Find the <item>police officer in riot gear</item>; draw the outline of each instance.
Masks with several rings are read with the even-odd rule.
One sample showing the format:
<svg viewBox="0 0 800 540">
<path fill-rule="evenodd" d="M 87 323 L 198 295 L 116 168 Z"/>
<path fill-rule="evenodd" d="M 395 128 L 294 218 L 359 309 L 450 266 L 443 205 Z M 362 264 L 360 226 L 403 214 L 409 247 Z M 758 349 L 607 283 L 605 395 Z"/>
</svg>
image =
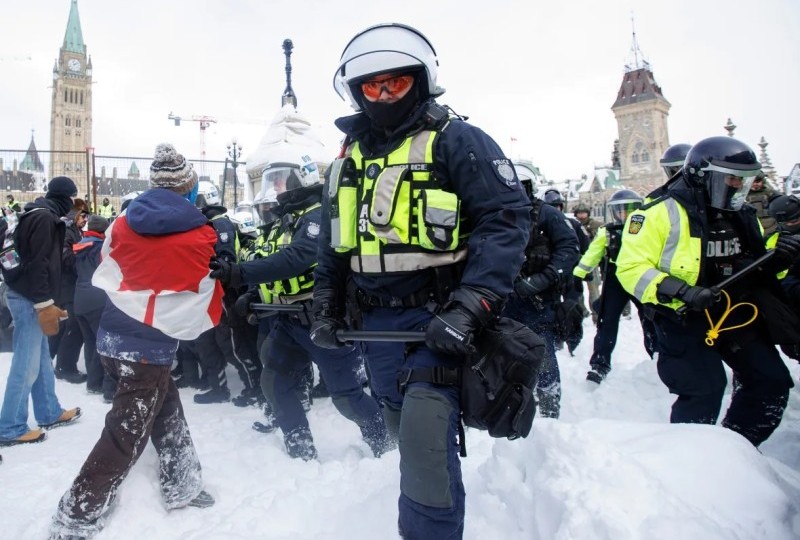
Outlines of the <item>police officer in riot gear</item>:
<svg viewBox="0 0 800 540">
<path fill-rule="evenodd" d="M 630 190 L 621 190 L 614 193 L 609 200 L 607 205 L 613 221 L 600 228 L 597 235 L 573 271 L 573 275 L 580 279 L 590 275 L 597 265 L 602 263 L 604 275 L 602 293 L 598 302 L 598 319 L 593 351 L 590 361 L 590 370 L 587 374 L 587 380 L 600 384 L 611 370 L 610 359 L 616 344 L 619 322 L 626 304 L 631 300 L 636 304 L 640 320 L 642 324 L 646 350 L 652 357 L 652 325 L 644 316 L 642 305 L 622 288 L 616 276 L 616 261 L 621 245 L 622 232 L 627 216 L 642 206 L 642 197 Z"/>
<path fill-rule="evenodd" d="M 659 162 L 666 175 L 667 180 L 664 185 L 660 186 L 647 195 L 644 200 L 645 204 L 665 194 L 669 186 L 681 177 L 676 174 L 681 171 L 686 157 L 692 145 L 684 143 L 679 143 L 670 146 L 666 149 Z"/>
<path fill-rule="evenodd" d="M 555 352 L 557 347 L 556 330 L 556 309 L 566 288 L 573 286 L 572 269 L 580 256 L 577 235 L 561 211 L 547 202 L 548 197 L 552 202 L 564 201 L 556 190 L 549 190 L 544 200 L 534 197 L 532 201 L 530 237 L 524 250 L 525 261 L 515 282 L 514 293 L 510 296 L 504 315 L 527 325 L 543 338 L 546 346 L 543 364 L 538 379 L 536 390 L 539 412 L 542 417 L 558 418 L 560 411 L 561 388 L 559 368 Z"/>
<path fill-rule="evenodd" d="M 322 347 L 344 347 L 335 332 L 344 327 L 345 284 L 352 279 L 365 330 L 426 330 L 425 344 L 368 342 L 364 343 L 372 387 L 381 401 L 389 430 L 399 437 L 400 469 L 399 530 L 404 538 L 462 538 L 465 498 L 459 463 L 459 402 L 458 371 L 471 351 L 476 334 L 500 314 L 504 297 L 511 292 L 528 235 L 530 203 L 521 189 L 513 167 L 493 139 L 434 101 L 444 90 L 437 85 L 438 64 L 433 46 L 417 29 L 394 23 L 373 26 L 357 34 L 345 48 L 333 80 L 338 94 L 349 101 L 358 114 L 338 119 L 335 124 L 347 135 L 342 157 L 333 163 L 325 195 L 314 301 L 315 320 L 310 338 Z"/>
<path fill-rule="evenodd" d="M 734 274 L 765 253 L 764 242 L 754 210 L 745 204 L 746 195 L 761 166 L 751 148 L 732 137 L 712 137 L 696 143 L 688 153 L 681 173 L 663 196 L 629 216 L 617 262 L 617 276 L 624 288 L 641 302 L 653 307 L 657 335 L 658 371 L 663 382 L 678 398 L 672 406 L 672 423 L 715 423 L 719 415 L 726 379 L 723 362 L 731 368 L 740 386 L 733 395 L 722 425 L 736 431 L 757 446 L 767 439 L 781 420 L 793 382 L 775 347 L 768 318 L 783 298 L 775 274 L 787 268 L 800 252 L 800 238 L 782 235 L 776 243 L 774 256 L 757 271 L 742 276 L 721 291 L 713 287 Z"/>
<path fill-rule="evenodd" d="M 309 318 L 308 309 L 315 294 L 313 272 L 317 256 L 317 242 L 320 231 L 320 203 L 322 188 L 316 164 L 307 156 L 296 151 L 297 156 L 290 161 L 273 162 L 264 170 L 262 184 L 276 191 L 278 206 L 273 209 L 280 221 L 272 226 L 266 242 L 268 253 L 266 257 L 234 265 L 219 260 L 212 262 L 212 276 L 231 285 L 265 283 L 276 309 L 287 304 L 304 306 L 304 311 L 292 312 L 276 311 L 273 325 L 261 351 L 263 366 L 261 386 L 273 409 L 276 422 L 283 432 L 287 453 L 292 457 L 308 460 L 317 458 L 317 453 L 306 416 L 297 391 L 312 361 L 316 363 L 328 383 L 334 405 L 341 414 L 358 425 L 364 438 L 376 456 L 386 451 L 388 440 L 384 421 L 376 402 L 364 393 L 359 375 L 361 363 L 356 348 L 349 346 L 332 351 L 323 350 L 309 339 Z"/>
<path fill-rule="evenodd" d="M 564 298 L 577 302 L 583 316 L 588 317 L 590 313 L 583 304 L 583 280 L 575 279 L 570 283 L 568 279 L 564 286 Z M 575 218 L 564 214 L 564 217 L 569 226 L 574 230 L 578 243 L 579 254 L 583 255 L 589 247 L 590 239 L 589 233 L 582 224 L 582 223 Z M 558 209 L 563 214 L 565 206 L 565 201 L 561 193 L 555 189 L 548 189 L 544 195 L 544 199 L 545 203 Z M 577 342 L 573 344 L 577 347 Z"/>
</svg>

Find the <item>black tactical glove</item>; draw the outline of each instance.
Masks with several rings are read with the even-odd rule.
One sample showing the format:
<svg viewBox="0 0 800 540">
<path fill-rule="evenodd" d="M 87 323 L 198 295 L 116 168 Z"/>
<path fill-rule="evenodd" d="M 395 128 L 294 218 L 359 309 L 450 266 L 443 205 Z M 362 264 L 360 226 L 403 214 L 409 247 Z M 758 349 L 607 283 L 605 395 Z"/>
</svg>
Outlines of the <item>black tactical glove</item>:
<svg viewBox="0 0 800 540">
<path fill-rule="evenodd" d="M 514 285 L 515 292 L 522 298 L 529 298 L 545 291 L 558 283 L 559 279 L 559 274 L 553 266 L 547 266 L 540 272 L 532 275 L 526 278 L 522 278 L 516 281 Z"/>
<path fill-rule="evenodd" d="M 246 317 L 250 312 L 250 303 L 257 303 L 260 299 L 257 290 L 251 290 L 240 295 L 234 303 L 233 310 L 235 314 L 241 317 Z"/>
<path fill-rule="evenodd" d="M 500 297 L 485 289 L 467 286 L 462 286 L 453 293 L 452 298 L 444 307 L 442 311 L 431 320 L 426 331 L 426 345 L 433 350 L 452 355 L 466 356 L 474 352 L 475 348 L 472 343 L 476 332 L 494 320 L 502 309 Z"/>
<path fill-rule="evenodd" d="M 230 263 L 222 259 L 216 257 L 211 259 L 209 266 L 211 270 L 210 277 L 218 280 L 227 288 L 238 288 L 242 282 L 240 265 Z"/>
<path fill-rule="evenodd" d="M 781 271 L 790 267 L 797 259 L 800 254 L 800 235 L 791 235 L 781 234 L 778 239 L 774 249 L 775 254 L 772 259 L 773 263 L 773 268 L 777 271 Z"/>
<path fill-rule="evenodd" d="M 666 303 L 673 299 L 678 299 L 684 302 L 688 308 L 697 311 L 701 311 L 714 305 L 719 299 L 719 293 L 709 288 L 697 286 L 689 286 L 685 281 L 669 276 L 657 286 L 657 299 L 661 302 Z"/>
<path fill-rule="evenodd" d="M 310 340 L 319 347 L 327 349 L 337 349 L 348 344 L 336 338 L 336 331 L 347 328 L 344 319 L 344 314 L 341 309 L 337 293 L 330 289 L 315 289 L 312 310 L 314 321 L 310 328 Z"/>
</svg>

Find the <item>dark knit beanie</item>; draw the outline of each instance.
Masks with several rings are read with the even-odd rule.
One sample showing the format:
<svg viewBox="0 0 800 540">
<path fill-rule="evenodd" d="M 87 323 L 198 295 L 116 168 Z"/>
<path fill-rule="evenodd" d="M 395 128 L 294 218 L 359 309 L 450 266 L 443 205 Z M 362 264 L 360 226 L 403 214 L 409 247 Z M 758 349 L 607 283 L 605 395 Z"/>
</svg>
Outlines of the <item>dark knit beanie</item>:
<svg viewBox="0 0 800 540">
<path fill-rule="evenodd" d="M 58 197 L 77 197 L 77 188 L 73 180 L 65 176 L 59 176 L 52 179 L 47 186 L 47 195 Z"/>
<path fill-rule="evenodd" d="M 108 219 L 98 215 L 90 215 L 88 219 L 87 228 L 88 230 L 100 233 L 104 233 L 108 227 L 109 223 Z"/>
<path fill-rule="evenodd" d="M 169 189 L 181 195 L 191 192 L 197 182 L 198 178 L 191 163 L 187 162 L 183 155 L 178 154 L 174 146 L 168 143 L 161 143 L 156 148 L 153 162 L 150 167 L 150 181 L 152 186 Z"/>
</svg>

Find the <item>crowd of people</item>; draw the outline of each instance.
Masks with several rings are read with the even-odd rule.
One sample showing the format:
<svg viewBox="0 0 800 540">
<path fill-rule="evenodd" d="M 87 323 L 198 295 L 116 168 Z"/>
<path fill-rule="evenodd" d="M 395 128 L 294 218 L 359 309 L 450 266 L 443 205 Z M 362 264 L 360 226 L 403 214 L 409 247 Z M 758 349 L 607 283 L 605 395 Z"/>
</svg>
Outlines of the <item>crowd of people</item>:
<svg viewBox="0 0 800 540">
<path fill-rule="evenodd" d="M 88 538 L 101 529 L 121 483 L 150 438 L 158 454 L 161 490 L 167 509 L 212 506 L 215 499 L 204 490 L 201 467 L 182 408 L 178 388 L 196 388 L 195 403 L 262 407 L 265 418 L 251 427 L 266 434 L 280 430 L 289 457 L 316 460 L 317 451 L 306 415 L 314 396 L 330 395 L 337 411 L 356 425 L 375 457 L 400 448 L 399 535 L 408 539 L 462 538 L 466 497 L 458 458 L 464 451 L 459 372 L 486 328 L 503 316 L 520 321 L 543 338 L 546 349 L 534 392 L 540 417 L 559 418 L 562 395 L 556 351 L 566 346 L 571 354 L 582 337 L 585 317 L 597 324 L 586 380 L 599 385 L 609 376 L 620 319 L 630 303 L 638 310 L 645 344 L 662 381 L 676 397 L 669 420 L 684 423 L 717 423 L 729 365 L 735 376 L 733 398 L 722 424 L 758 446 L 778 427 L 793 383 L 778 347 L 791 358 L 800 358 L 800 200 L 770 192 L 753 150 L 733 137 L 712 137 L 691 145 L 673 145 L 664 155 L 665 185 L 650 194 L 618 190 L 608 201 L 609 223 L 597 222 L 581 203 L 567 217 L 563 195 L 552 189 L 538 197 L 533 179 L 517 170 L 491 137 L 439 102 L 438 61 L 431 42 L 414 27 L 385 23 L 361 31 L 346 45 L 335 75 L 335 89 L 357 112 L 335 122 L 345 136 L 342 150 L 322 179 L 316 163 L 299 148 L 269 158 L 255 202 L 260 227 L 234 220 L 223 206 L 195 204 L 199 181 L 191 164 L 171 144 L 158 144 L 150 170 L 151 188 L 116 211 L 106 202 L 92 213 L 69 177 L 52 178 L 44 197 L 13 211 L 20 217 L 1 254 L 6 301 L 14 322 L 13 358 L 0 415 L 0 446 L 41 442 L 49 429 L 74 423 L 81 409 L 60 406 L 54 379 L 82 385 L 111 404 L 101 435 L 55 511 L 52 539 Z M 347 330 L 421 332 L 425 341 L 352 340 Z M 232 363 L 245 389 L 232 400 L 226 379 L 226 365 Z M 30 398 L 38 428 L 27 425 Z M 81 349 L 87 373 L 76 370 Z"/>
</svg>

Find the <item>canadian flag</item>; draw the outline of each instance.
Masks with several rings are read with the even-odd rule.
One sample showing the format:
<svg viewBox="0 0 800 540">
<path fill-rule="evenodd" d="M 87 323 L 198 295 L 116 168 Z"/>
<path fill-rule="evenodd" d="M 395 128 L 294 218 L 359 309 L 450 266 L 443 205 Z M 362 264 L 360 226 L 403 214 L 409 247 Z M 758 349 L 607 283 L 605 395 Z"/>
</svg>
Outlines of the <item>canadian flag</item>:
<svg viewBox="0 0 800 540">
<path fill-rule="evenodd" d="M 129 317 L 154 328 L 175 339 L 191 340 L 218 324 L 221 316 L 223 289 L 220 283 L 209 276 L 208 262 L 213 255 L 217 236 L 212 228 L 204 226 L 180 233 L 151 236 L 138 235 L 128 224 L 124 213 L 108 228 L 101 252 L 102 259 L 92 278 L 92 284 L 106 292 L 111 302 Z"/>
</svg>

